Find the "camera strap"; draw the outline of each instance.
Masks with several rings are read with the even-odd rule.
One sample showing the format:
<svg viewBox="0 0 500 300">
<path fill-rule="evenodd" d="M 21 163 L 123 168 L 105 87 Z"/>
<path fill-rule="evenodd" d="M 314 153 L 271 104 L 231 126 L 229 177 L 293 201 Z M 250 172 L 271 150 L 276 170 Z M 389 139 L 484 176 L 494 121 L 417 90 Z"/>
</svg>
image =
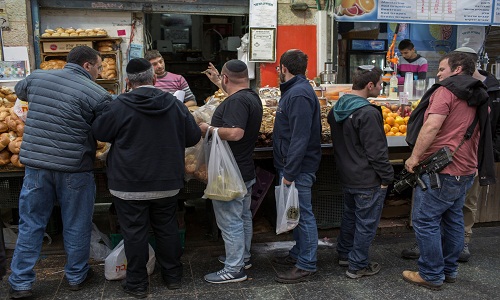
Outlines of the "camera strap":
<svg viewBox="0 0 500 300">
<path fill-rule="evenodd" d="M 467 139 L 468 141 L 472 136 L 475 128 L 477 124 L 479 119 L 479 115 L 477 111 L 474 119 L 472 123 L 467 129 L 465 134 L 460 143 L 455 149 L 452 153 L 452 157 L 454 155 Z"/>
</svg>

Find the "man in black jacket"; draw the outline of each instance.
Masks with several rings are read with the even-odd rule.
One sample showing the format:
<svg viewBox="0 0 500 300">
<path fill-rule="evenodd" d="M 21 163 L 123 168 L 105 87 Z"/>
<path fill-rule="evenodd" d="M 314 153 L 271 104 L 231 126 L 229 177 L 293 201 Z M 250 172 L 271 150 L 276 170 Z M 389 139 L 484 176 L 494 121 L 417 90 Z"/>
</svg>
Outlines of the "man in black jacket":
<svg viewBox="0 0 500 300">
<path fill-rule="evenodd" d="M 146 59 L 131 59 L 126 68 L 127 76 L 126 81 L 132 91 L 119 96 L 105 107 L 102 114 L 96 118 L 91 129 L 98 140 L 112 143 L 107 158 L 107 172 L 109 189 L 113 196 L 124 241 L 125 251 L 128 264 L 126 279 L 121 283 L 124 291 L 138 298 L 146 297 L 149 283 L 146 265 L 149 256 L 148 235 L 150 224 L 153 229 L 156 241 L 156 258 L 160 266 L 163 279 L 169 289 L 180 289 L 182 273 L 182 264 L 180 260 L 182 253 L 176 214 L 177 210 L 177 194 L 184 184 L 184 155 L 186 147 L 194 146 L 201 139 L 201 132 L 194 119 L 186 107 L 175 97 L 154 87 L 156 77 L 152 66 Z"/>
<path fill-rule="evenodd" d="M 380 107 L 371 105 L 366 97 L 376 97 L 382 88 L 381 69 L 371 65 L 358 67 L 354 74 L 352 92 L 341 97 L 330 112 L 328 116 L 328 121 L 331 127 L 332 138 L 336 165 L 343 188 L 344 210 L 339 236 L 337 240 L 338 264 L 347 267 L 346 276 L 353 279 L 377 274 L 380 270 L 380 264 L 369 261 L 369 247 L 375 236 L 380 218 L 388 186 L 393 180 L 394 171 L 389 161 L 387 140 L 384 132 L 382 115 Z"/>
</svg>

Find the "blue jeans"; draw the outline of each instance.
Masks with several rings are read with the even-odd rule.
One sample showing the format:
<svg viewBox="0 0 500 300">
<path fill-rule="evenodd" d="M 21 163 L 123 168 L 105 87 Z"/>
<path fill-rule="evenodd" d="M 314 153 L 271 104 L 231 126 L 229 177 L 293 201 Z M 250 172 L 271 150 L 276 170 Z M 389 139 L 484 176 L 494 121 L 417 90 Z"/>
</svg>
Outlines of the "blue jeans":
<svg viewBox="0 0 500 300">
<path fill-rule="evenodd" d="M 368 266 L 369 262 L 369 248 L 376 234 L 387 190 L 379 186 L 371 188 L 343 188 L 344 211 L 343 213 L 340 231 L 337 241 L 337 250 L 341 258 L 348 258 L 350 270 L 359 270 Z"/>
<path fill-rule="evenodd" d="M 441 184 L 441 188 L 431 190 L 429 176 L 425 173 L 421 178 L 428 188 L 425 192 L 417 185 L 414 194 L 414 204 L 412 214 L 412 220 L 415 233 L 420 252 L 420 257 L 418 261 L 419 271 L 420 276 L 425 280 L 431 283 L 439 285 L 443 283 L 445 275 L 453 277 L 457 276 L 458 265 L 457 261 L 464 245 L 464 226 L 462 209 L 464 204 L 466 192 L 472 185 L 474 179 L 474 175 L 462 176 L 454 176 L 443 174 L 438 174 Z"/>
<path fill-rule="evenodd" d="M 316 179 L 315 173 L 300 173 L 295 180 L 295 185 L 298 191 L 300 214 L 299 223 L 293 230 L 293 236 L 296 243 L 289 251 L 289 255 L 293 258 L 297 260 L 296 267 L 300 269 L 312 272 L 317 271 L 317 259 L 318 233 L 316 221 L 312 208 L 312 194 L 311 192 L 312 186 Z M 283 174 L 282 170 L 278 170 L 280 183 L 282 182 Z"/>
<path fill-rule="evenodd" d="M 71 285 L 80 284 L 85 278 L 89 267 L 88 263 L 90 247 L 90 239 L 92 227 L 92 218 L 96 191 L 94 177 L 92 172 L 69 173 L 26 167 L 22 190 L 19 199 L 19 234 L 11 265 L 12 273 L 9 278 L 9 282 L 14 290 L 30 290 L 35 280 L 35 273 L 33 269 L 39 257 L 42 246 L 43 236 L 47 224 L 50 218 L 56 200 L 60 204 L 63 224 L 63 233 L 64 245 L 67 256 L 67 261 L 65 267 L 65 276 Z"/>
<path fill-rule="evenodd" d="M 247 188 L 247 194 L 243 197 L 234 199 L 230 201 L 224 201 L 214 200 L 212 201 L 217 224 L 221 231 L 225 246 L 226 259 L 225 262 L 225 269 L 230 272 L 239 272 L 244 266 L 244 261 L 248 261 L 251 257 L 250 250 L 253 233 L 252 214 L 250 209 L 251 205 L 251 201 L 252 187 L 257 180 L 253 179 L 244 183 Z"/>
</svg>

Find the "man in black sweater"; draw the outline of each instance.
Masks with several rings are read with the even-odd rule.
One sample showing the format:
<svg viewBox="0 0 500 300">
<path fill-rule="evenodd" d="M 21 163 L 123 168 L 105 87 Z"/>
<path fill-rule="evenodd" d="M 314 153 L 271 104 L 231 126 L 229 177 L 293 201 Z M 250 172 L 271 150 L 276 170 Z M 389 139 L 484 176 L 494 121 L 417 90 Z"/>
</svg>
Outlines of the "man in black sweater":
<svg viewBox="0 0 500 300">
<path fill-rule="evenodd" d="M 150 224 L 153 229 L 156 241 L 156 258 L 161 268 L 162 277 L 169 289 L 180 289 L 182 273 L 182 264 L 180 260 L 182 253 L 176 214 L 177 210 L 177 194 L 184 184 L 184 155 L 186 147 L 194 146 L 201 138 L 201 131 L 186 106 L 175 97 L 154 87 L 156 77 L 152 66 L 146 59 L 131 59 L 127 67 L 127 84 L 132 91 L 119 96 L 105 107 L 102 114 L 96 118 L 92 126 L 93 135 L 99 140 L 112 143 L 107 158 L 107 172 L 109 189 L 113 196 L 124 241 L 125 251 L 128 264 L 126 279 L 121 283 L 124 291 L 138 298 L 147 297 L 148 277 L 146 266 L 149 257 L 148 235 Z"/>
</svg>

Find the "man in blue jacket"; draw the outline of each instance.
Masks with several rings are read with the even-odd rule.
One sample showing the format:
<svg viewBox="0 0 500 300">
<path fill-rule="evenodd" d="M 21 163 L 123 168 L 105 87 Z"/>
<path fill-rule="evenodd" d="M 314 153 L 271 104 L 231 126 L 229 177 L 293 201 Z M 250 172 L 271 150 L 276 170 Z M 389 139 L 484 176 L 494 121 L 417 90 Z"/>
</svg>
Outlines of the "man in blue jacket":
<svg viewBox="0 0 500 300">
<path fill-rule="evenodd" d="M 340 98 L 328 115 L 328 121 L 331 127 L 333 146 L 335 153 L 335 161 L 343 189 L 344 211 L 341 224 L 340 233 L 337 239 L 338 265 L 347 267 L 346 276 L 353 279 L 377 274 L 380 270 L 380 264 L 369 261 L 369 247 L 375 236 L 380 218 L 388 186 L 393 180 L 394 171 L 389 161 L 387 141 L 383 127 L 382 113 L 379 106 L 371 105 L 367 98 L 377 96 L 382 88 L 381 69 L 372 65 L 358 67 L 353 76 L 352 93 L 344 95 Z"/>
<path fill-rule="evenodd" d="M 311 189 L 316 178 L 315 174 L 319 167 L 321 159 L 321 123 L 319 102 L 312 87 L 305 76 L 308 59 L 307 55 L 300 50 L 290 49 L 281 56 L 279 69 L 280 73 L 280 82 L 281 97 L 277 110 L 273 133 L 273 147 L 274 165 L 279 173 L 280 183 L 288 185 L 294 182 L 298 191 L 299 199 L 300 217 L 298 226 L 294 228 L 293 235 L 296 243 L 285 257 L 275 257 L 273 263 L 290 266 L 291 268 L 284 272 L 279 272 L 276 277 L 276 281 L 283 283 L 295 283 L 307 280 L 316 273 L 318 235 L 315 217 L 312 210 L 311 195 Z"/>
<path fill-rule="evenodd" d="M 124 291 L 138 298 L 147 297 L 149 283 L 146 265 L 149 257 L 148 239 L 150 224 L 154 232 L 156 243 L 156 258 L 161 268 L 162 277 L 168 289 L 180 289 L 182 274 L 182 264 L 180 260 L 182 253 L 176 214 L 177 210 L 177 195 L 184 184 L 184 158 L 185 148 L 193 146 L 198 143 L 201 137 L 201 131 L 186 106 L 174 96 L 154 87 L 156 76 L 150 62 L 142 58 L 130 60 L 126 68 L 127 76 L 126 81 L 132 91 L 120 95 L 106 107 L 101 115 L 97 117 L 92 127 L 92 131 L 98 140 L 112 143 L 107 159 L 108 186 L 113 197 L 124 241 L 127 264 L 126 279 L 121 283 Z"/>
<path fill-rule="evenodd" d="M 26 166 L 23 184 L 19 199 L 19 234 L 11 265 L 12 273 L 9 278 L 11 298 L 23 298 L 31 296 L 35 275 L 33 269 L 40 254 L 44 232 L 55 203 L 60 205 L 63 224 L 63 236 L 67 259 L 65 267 L 65 275 L 69 283 L 70 290 L 78 291 L 93 273 L 88 264 L 93 212 L 96 188 L 93 173 L 96 148 L 96 141 L 91 132 L 91 126 L 101 104 L 111 100 L 111 96 L 104 89 L 94 82 L 102 68 L 102 60 L 98 51 L 86 46 L 79 46 L 72 49 L 67 56 L 67 63 L 63 70 L 37 70 L 25 79 L 16 84 L 15 89 L 18 98 L 29 102 L 29 111 L 26 122 L 20 154 L 20 162 Z"/>
</svg>

